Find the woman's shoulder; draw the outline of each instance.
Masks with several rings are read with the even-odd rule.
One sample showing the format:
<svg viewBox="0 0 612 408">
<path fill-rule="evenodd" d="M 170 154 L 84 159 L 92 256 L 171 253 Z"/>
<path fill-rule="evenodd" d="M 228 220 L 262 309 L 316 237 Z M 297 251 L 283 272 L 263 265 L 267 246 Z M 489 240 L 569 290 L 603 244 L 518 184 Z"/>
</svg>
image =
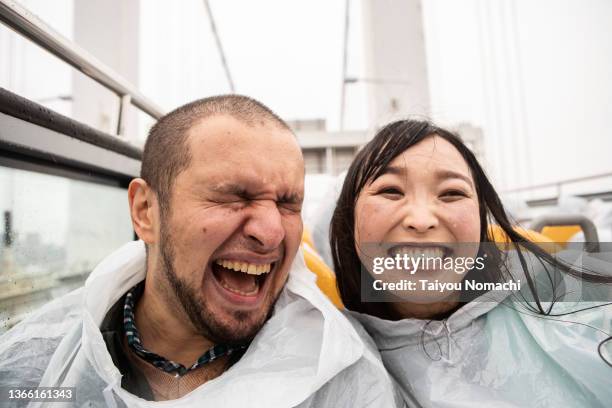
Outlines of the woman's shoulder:
<svg viewBox="0 0 612 408">
<path fill-rule="evenodd" d="M 365 328 L 363 324 L 361 319 L 359 319 L 359 314 L 345 309 L 341 311 L 342 313 L 350 323 L 366 347 L 371 350 L 378 350 L 375 342 L 373 338 L 370 334 Z"/>
</svg>

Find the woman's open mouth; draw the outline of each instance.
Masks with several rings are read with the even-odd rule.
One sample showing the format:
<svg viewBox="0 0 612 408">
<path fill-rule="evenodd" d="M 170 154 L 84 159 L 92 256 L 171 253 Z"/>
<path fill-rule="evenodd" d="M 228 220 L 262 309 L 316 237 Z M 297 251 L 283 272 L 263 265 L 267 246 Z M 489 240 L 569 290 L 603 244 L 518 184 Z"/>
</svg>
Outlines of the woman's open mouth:
<svg viewBox="0 0 612 408">
<path fill-rule="evenodd" d="M 420 257 L 429 258 L 437 258 L 444 259 L 452 254 L 452 250 L 450 246 L 437 244 L 426 244 L 405 243 L 401 244 L 395 245 L 393 247 L 389 248 L 387 252 L 389 256 L 394 257 L 398 255 L 402 256 L 405 255 L 414 258 Z"/>
<path fill-rule="evenodd" d="M 213 262 L 211 266 L 214 276 L 221 287 L 230 292 L 241 297 L 252 298 L 257 297 L 261 289 L 264 285 L 269 274 L 274 269 L 275 263 L 260 263 L 260 264 L 228 259 L 218 259 Z"/>
<path fill-rule="evenodd" d="M 393 246 L 387 250 L 387 255 L 398 262 L 402 271 L 412 274 L 420 272 L 438 272 L 444 270 L 445 261 L 452 256 L 453 252 L 451 246 L 435 243 L 402 243 Z"/>
</svg>

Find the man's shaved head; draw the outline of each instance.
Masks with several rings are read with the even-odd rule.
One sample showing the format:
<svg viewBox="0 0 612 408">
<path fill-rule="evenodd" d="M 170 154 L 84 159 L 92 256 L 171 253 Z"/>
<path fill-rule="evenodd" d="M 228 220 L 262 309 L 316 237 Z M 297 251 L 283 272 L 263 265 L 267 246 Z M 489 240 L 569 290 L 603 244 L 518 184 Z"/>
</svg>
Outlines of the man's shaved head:
<svg viewBox="0 0 612 408">
<path fill-rule="evenodd" d="M 270 124 L 291 131 L 288 125 L 270 109 L 261 103 L 244 95 L 231 95 L 212 96 L 189 103 L 174 110 L 163 117 L 151 128 L 148 138 L 145 144 L 141 170 L 141 176 L 153 190 L 157 194 L 161 212 L 165 214 L 169 208 L 171 185 L 178 174 L 189 166 L 191 159 L 191 155 L 187 141 L 188 131 L 198 122 L 209 117 L 217 115 L 228 115 L 250 126 Z"/>
</svg>

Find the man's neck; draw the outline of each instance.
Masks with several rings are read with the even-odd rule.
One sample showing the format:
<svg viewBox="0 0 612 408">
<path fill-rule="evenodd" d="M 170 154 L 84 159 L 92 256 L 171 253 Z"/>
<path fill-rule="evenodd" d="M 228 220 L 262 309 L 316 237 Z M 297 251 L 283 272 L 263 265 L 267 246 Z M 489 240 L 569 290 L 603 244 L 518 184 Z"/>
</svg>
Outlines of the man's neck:
<svg viewBox="0 0 612 408">
<path fill-rule="evenodd" d="M 178 317 L 174 307 L 165 303 L 165 297 L 155 293 L 153 282 L 145 280 L 145 287 L 141 298 L 135 306 L 135 323 L 140 335 L 141 344 L 144 348 L 165 358 L 188 367 L 194 364 L 203 353 L 215 345 L 214 343 L 196 331 L 188 320 Z"/>
</svg>

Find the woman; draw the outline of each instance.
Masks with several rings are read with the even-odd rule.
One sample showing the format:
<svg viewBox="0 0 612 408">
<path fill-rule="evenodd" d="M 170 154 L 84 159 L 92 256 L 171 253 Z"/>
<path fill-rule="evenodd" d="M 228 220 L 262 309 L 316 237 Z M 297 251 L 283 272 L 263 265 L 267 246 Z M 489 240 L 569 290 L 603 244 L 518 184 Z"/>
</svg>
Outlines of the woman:
<svg viewBox="0 0 612 408">
<path fill-rule="evenodd" d="M 513 229 L 498 196 L 475 157 L 456 135 L 425 122 L 404 120 L 388 124 L 360 151 L 348 171 L 331 223 L 330 240 L 339 290 L 348 315 L 361 323 L 376 342 L 385 363 L 407 406 L 471 407 L 475 406 L 602 407 L 612 405 L 612 372 L 610 356 L 611 307 L 600 301 L 611 298 L 594 297 L 595 303 L 559 302 L 559 297 L 572 291 L 555 272 L 562 271 L 562 279 L 574 276 L 579 283 L 589 283 L 609 294 L 611 278 L 594 271 L 611 271 L 609 264 L 593 257 L 578 267 L 560 260 L 527 240 Z M 440 273 L 440 268 L 402 268 L 395 264 L 386 274 L 374 269 L 376 255 L 385 254 L 392 259 L 409 253 L 415 259 L 419 252 L 457 261 L 457 252 L 485 262 L 484 270 L 473 265 L 467 273 Z M 420 280 L 433 281 L 445 283 L 522 281 L 521 290 L 483 291 L 465 291 L 465 286 L 453 286 L 443 292 L 416 287 Z M 509 239 L 508 252 L 489 239 L 490 223 L 496 224 Z M 415 283 L 416 290 L 393 290 L 374 294 L 383 283 L 397 283 L 401 281 Z"/>
</svg>

